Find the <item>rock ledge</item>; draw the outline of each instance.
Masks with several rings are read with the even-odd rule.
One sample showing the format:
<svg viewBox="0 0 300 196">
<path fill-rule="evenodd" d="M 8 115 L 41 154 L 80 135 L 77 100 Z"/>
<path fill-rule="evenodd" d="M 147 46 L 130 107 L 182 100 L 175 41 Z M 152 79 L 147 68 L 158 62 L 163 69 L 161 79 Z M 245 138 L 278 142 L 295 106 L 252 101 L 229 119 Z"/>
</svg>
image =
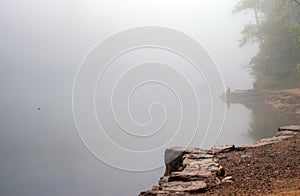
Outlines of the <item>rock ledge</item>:
<svg viewBox="0 0 300 196">
<path fill-rule="evenodd" d="M 164 176 L 160 178 L 158 185 L 153 186 L 151 190 L 141 192 L 138 196 L 161 196 L 180 195 L 178 196 L 187 195 L 196 195 L 206 192 L 212 188 L 218 186 L 222 186 L 222 184 L 229 184 L 235 181 L 234 177 L 226 172 L 226 168 L 221 165 L 219 160 L 223 155 L 227 157 L 226 153 L 236 151 L 247 151 L 247 149 L 256 148 L 280 142 L 296 136 L 296 135 L 300 133 L 300 125 L 293 125 L 291 126 L 280 127 L 276 136 L 269 138 L 262 139 L 254 143 L 237 147 L 233 145 L 219 146 L 215 146 L 208 150 L 204 150 L 199 148 L 192 148 L 174 147 L 166 149 L 165 156 L 165 160 L 166 170 Z"/>
</svg>

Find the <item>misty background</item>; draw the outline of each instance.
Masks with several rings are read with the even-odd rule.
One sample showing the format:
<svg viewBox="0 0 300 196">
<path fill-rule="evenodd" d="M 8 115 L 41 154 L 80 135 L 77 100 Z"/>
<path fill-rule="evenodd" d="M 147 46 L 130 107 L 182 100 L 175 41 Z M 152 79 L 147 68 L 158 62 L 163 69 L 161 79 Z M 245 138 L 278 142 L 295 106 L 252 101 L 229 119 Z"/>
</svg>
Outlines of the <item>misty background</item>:
<svg viewBox="0 0 300 196">
<path fill-rule="evenodd" d="M 251 58 L 257 52 L 257 46 L 253 45 L 240 48 L 238 42 L 243 25 L 253 20 L 252 14 L 245 14 L 233 15 L 232 10 L 237 1 L 231 0 L 222 1 L 216 0 L 196 0 L 184 1 L 164 0 L 144 1 L 140 0 L 132 1 L 61 0 L 43 1 L 31 0 L 27 1 L 15 0 L 1 0 L 0 5 L 0 88 L 1 92 L 0 111 L 0 195 L 133 195 L 155 184 L 163 172 L 163 168 L 151 172 L 137 173 L 121 171 L 105 165 L 96 159 L 87 151 L 77 134 L 72 115 L 72 86 L 76 72 L 82 60 L 95 45 L 107 37 L 117 32 L 139 26 L 161 26 L 171 28 L 182 32 L 190 36 L 206 48 L 218 66 L 223 77 L 225 85 L 233 89 L 245 89 L 252 88 L 253 81 L 246 68 Z M 232 105 L 228 115 L 242 116 L 237 125 L 246 129 L 251 119 L 251 111 L 240 105 Z M 228 143 L 241 143 L 254 140 L 245 138 L 237 141 L 240 136 L 238 132 L 235 137 L 227 138 L 221 141 Z M 225 129 L 229 127 L 234 120 L 226 119 Z"/>
</svg>

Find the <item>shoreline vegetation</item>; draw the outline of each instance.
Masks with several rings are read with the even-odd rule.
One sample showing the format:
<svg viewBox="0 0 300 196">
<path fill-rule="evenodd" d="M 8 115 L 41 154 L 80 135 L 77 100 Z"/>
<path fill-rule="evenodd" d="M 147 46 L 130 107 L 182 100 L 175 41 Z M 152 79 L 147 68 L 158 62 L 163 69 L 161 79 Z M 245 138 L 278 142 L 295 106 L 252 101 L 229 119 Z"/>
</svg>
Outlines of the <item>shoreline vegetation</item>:
<svg viewBox="0 0 300 196">
<path fill-rule="evenodd" d="M 251 75 L 255 78 L 254 89 L 273 89 L 300 88 L 300 22 L 300 1 L 296 0 L 288 0 L 284 1 L 274 0 L 239 0 L 233 9 L 234 14 L 250 13 L 254 15 L 255 20 L 244 25 L 244 27 L 241 31 L 242 38 L 239 43 L 241 48 L 242 47 L 248 44 L 256 44 L 258 47 L 258 51 L 251 59 L 248 66 Z"/>
</svg>

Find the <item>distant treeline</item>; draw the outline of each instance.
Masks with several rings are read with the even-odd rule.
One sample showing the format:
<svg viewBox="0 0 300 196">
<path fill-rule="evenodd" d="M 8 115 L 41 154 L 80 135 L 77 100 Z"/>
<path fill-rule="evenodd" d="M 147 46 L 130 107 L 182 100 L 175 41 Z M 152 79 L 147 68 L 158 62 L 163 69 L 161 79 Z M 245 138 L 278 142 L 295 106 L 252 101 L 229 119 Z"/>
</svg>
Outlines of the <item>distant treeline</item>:
<svg viewBox="0 0 300 196">
<path fill-rule="evenodd" d="M 276 89 L 300 87 L 300 7 L 300 0 L 240 0 L 236 5 L 233 10 L 234 13 L 242 13 L 246 11 L 252 11 L 255 17 L 255 22 L 251 23 L 245 25 L 242 31 L 242 38 L 240 41 L 240 46 L 243 46 L 248 43 L 255 43 L 259 44 L 259 51 L 252 59 L 250 63 L 251 73 L 255 78 L 254 88 L 259 89 Z"/>
</svg>

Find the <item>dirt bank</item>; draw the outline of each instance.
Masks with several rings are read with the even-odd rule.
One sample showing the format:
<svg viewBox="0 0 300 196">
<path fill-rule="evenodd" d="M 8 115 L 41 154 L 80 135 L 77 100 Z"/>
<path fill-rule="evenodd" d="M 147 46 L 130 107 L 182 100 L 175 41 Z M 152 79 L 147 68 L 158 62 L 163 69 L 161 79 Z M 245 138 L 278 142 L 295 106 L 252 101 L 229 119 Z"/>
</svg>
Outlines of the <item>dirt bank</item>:
<svg viewBox="0 0 300 196">
<path fill-rule="evenodd" d="M 165 174 L 160 180 L 158 185 L 153 186 L 151 190 L 140 193 L 140 196 L 146 196 L 195 195 L 300 195 L 300 126 L 289 126 L 280 128 L 278 134 L 271 138 L 263 139 L 252 144 L 236 147 L 233 145 L 214 147 L 208 150 L 204 150 L 197 148 L 171 148 L 166 150 L 165 160 L 166 164 L 166 170 Z"/>
<path fill-rule="evenodd" d="M 226 173 L 233 176 L 234 181 L 231 183 L 226 183 L 212 188 L 209 193 L 220 195 L 229 195 L 235 193 L 239 195 L 300 195 L 300 134 L 298 134 L 293 137 L 271 144 L 247 148 L 243 151 L 233 151 L 217 155 L 219 159 L 219 163 L 226 169 Z"/>
</svg>

